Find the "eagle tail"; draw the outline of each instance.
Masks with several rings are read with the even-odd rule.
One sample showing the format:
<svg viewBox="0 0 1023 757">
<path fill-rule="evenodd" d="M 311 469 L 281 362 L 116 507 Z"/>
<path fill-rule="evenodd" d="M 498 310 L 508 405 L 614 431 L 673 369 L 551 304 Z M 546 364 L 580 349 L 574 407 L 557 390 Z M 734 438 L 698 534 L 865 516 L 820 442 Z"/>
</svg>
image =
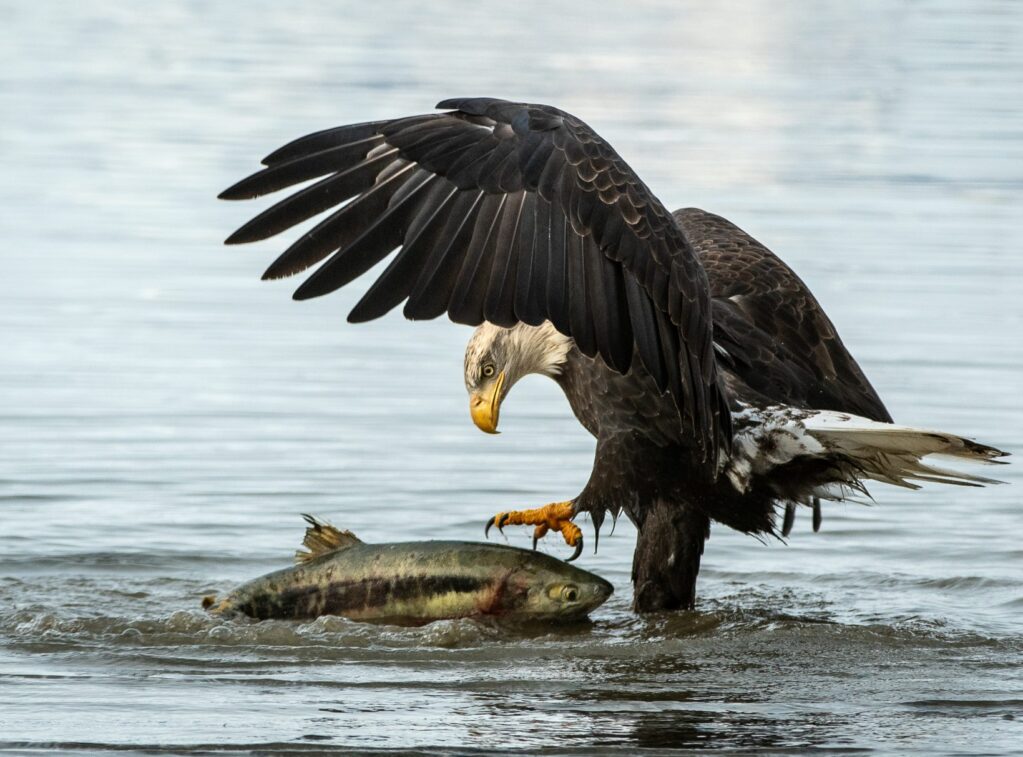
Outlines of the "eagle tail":
<svg viewBox="0 0 1023 757">
<path fill-rule="evenodd" d="M 792 512 L 788 504 L 811 504 L 815 499 L 850 500 L 859 495 L 869 496 L 864 483 L 874 481 L 911 489 L 919 489 L 924 482 L 978 487 L 1002 482 L 993 478 L 940 465 L 940 461 L 1003 464 L 1007 452 L 952 434 L 877 421 L 846 413 L 827 410 L 807 410 L 784 406 L 748 407 L 732 416 L 737 429 L 732 454 L 723 472 L 740 493 L 767 489 L 778 503 L 788 503 L 782 530 L 783 534 L 791 528 Z"/>
<path fill-rule="evenodd" d="M 999 464 L 1006 462 L 997 459 L 1009 453 L 953 434 L 874 421 L 850 414 L 832 411 L 815 411 L 800 420 L 806 434 L 822 446 L 824 454 L 848 460 L 855 470 L 859 480 L 868 479 L 906 488 L 919 489 L 922 481 L 964 486 L 979 486 L 1004 483 L 992 478 L 931 464 L 924 459 L 942 458 L 956 462 L 960 461 Z"/>
</svg>

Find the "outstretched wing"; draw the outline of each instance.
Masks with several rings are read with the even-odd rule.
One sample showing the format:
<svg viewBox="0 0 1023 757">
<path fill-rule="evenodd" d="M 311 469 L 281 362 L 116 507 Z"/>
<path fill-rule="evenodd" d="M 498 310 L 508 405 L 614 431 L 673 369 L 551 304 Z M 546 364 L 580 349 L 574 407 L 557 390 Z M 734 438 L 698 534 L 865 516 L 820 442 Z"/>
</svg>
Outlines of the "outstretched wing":
<svg viewBox="0 0 1023 757">
<path fill-rule="evenodd" d="M 891 422 L 891 417 L 866 376 L 841 341 L 834 326 L 810 291 L 789 267 L 762 244 L 722 217 L 689 207 L 674 214 L 688 240 L 695 249 L 707 273 L 713 300 L 715 339 L 729 357 L 724 362 L 750 387 L 773 401 L 816 409 L 848 412 L 882 422 Z"/>
<path fill-rule="evenodd" d="M 255 198 L 311 179 L 320 179 L 258 215 L 226 240 L 236 244 L 267 238 L 325 211 L 335 209 L 287 249 L 269 268 L 263 278 L 287 277 L 328 258 L 294 293 L 297 300 L 323 295 L 349 283 L 401 246 L 400 251 L 349 314 L 355 323 L 379 317 L 407 299 L 403 314 L 412 319 L 434 318 L 446 312 L 455 322 L 476 325 L 486 320 L 502 326 L 550 321 L 588 356 L 600 355 L 611 368 L 626 373 L 635 351 L 662 391 L 670 391 L 704 461 L 712 471 L 718 451 L 730 445 L 730 421 L 716 369 L 707 276 L 674 219 L 617 153 L 583 122 L 556 108 L 481 98 L 449 100 L 438 104 L 449 112 L 344 126 L 308 135 L 277 150 L 262 161 L 267 167 L 220 194 L 225 199 Z"/>
</svg>

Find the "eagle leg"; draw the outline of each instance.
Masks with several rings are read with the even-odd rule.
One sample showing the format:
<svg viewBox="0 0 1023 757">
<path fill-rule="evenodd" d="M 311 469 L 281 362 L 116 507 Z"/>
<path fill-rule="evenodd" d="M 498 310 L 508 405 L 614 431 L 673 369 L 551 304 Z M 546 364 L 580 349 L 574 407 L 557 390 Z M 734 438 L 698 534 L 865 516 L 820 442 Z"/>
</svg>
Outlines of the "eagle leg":
<svg viewBox="0 0 1023 757">
<path fill-rule="evenodd" d="M 573 501 L 552 503 L 537 509 L 502 512 L 490 518 L 485 527 L 485 535 L 489 535 L 490 528 L 496 526 L 501 532 L 506 525 L 534 525 L 533 547 L 535 550 L 538 540 L 551 531 L 560 532 L 568 545 L 575 548 L 573 554 L 565 561 L 570 562 L 579 557 L 583 549 L 583 535 L 581 530 L 571 519 L 576 514 Z"/>
</svg>

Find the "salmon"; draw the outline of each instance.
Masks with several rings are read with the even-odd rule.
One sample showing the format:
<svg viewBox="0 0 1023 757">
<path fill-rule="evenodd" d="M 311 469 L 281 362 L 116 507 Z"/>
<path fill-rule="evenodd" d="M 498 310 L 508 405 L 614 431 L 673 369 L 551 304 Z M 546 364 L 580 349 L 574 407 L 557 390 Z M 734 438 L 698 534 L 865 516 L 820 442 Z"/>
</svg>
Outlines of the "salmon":
<svg viewBox="0 0 1023 757">
<path fill-rule="evenodd" d="M 294 566 L 273 572 L 243 584 L 219 601 L 211 595 L 203 599 L 203 606 L 216 615 L 242 614 L 257 619 L 312 619 L 324 615 L 342 616 L 353 620 L 404 625 L 420 625 L 441 619 L 493 617 L 510 621 L 578 621 L 605 602 L 614 591 L 611 584 L 599 576 L 542 553 L 489 543 L 457 541 L 429 541 L 371 544 L 307 515 L 308 527 Z"/>
</svg>

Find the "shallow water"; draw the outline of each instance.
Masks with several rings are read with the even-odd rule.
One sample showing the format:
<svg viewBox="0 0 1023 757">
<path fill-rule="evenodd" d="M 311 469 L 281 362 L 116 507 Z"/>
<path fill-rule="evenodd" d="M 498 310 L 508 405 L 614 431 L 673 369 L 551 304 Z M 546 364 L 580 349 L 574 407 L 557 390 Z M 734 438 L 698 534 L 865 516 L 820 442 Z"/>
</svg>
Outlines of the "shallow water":
<svg viewBox="0 0 1023 757">
<path fill-rule="evenodd" d="M 1023 745 L 1023 515 L 1018 465 L 997 472 L 1013 485 L 980 490 L 930 487 L 919 493 L 875 487 L 876 506 L 830 505 L 818 535 L 802 513 L 787 547 L 716 529 L 705 553 L 699 613 L 636 618 L 628 612 L 632 529 L 625 521 L 580 563 L 612 580 L 618 593 L 584 627 L 524 633 L 463 621 L 412 629 L 378 628 L 327 617 L 307 624 L 215 621 L 199 610 L 200 597 L 286 564 L 301 535 L 300 511 L 320 514 L 372 541 L 481 537 L 484 519 L 497 510 L 570 497 L 585 484 L 593 448 L 552 383 L 524 381 L 506 403 L 501 437 L 486 437 L 471 427 L 460 375 L 466 329 L 442 323 L 405 324 L 397 314 L 359 328 L 343 322 L 360 289 L 300 305 L 288 299 L 295 282 L 260 283 L 257 277 L 282 244 L 226 249 L 219 242 L 258 206 L 214 202 L 215 193 L 255 168 L 259 157 L 292 137 L 333 124 L 421 112 L 448 95 L 487 94 L 554 103 L 580 115 L 611 140 L 669 206 L 697 205 L 729 217 L 780 253 L 814 289 L 898 420 L 960 432 L 1017 453 L 1023 418 L 1023 225 L 1023 6 L 1009 2 L 871 3 L 582 3 L 555 17 L 545 3 L 451 5 L 290 3 L 202 4 L 5 4 L 0 39 L 0 223 L 5 274 L 0 283 L 0 747 L 77 749 L 433 749 L 449 753 L 560 748 L 585 754 L 659 748 L 1007 753 Z M 529 535 L 509 529 L 510 543 L 526 546 Z"/>
</svg>

